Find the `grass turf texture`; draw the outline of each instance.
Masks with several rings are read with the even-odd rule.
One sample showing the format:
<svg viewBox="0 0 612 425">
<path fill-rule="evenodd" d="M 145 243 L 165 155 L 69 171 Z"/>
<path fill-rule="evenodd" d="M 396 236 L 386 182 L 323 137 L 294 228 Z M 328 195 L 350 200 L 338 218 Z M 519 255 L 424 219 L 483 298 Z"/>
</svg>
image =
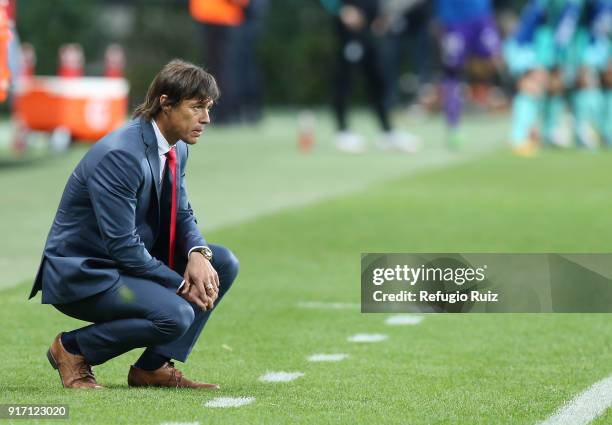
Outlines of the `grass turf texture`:
<svg viewBox="0 0 612 425">
<path fill-rule="evenodd" d="M 298 301 L 359 302 L 359 253 L 368 251 L 611 252 L 612 242 L 606 238 L 610 223 L 609 154 L 591 155 L 578 152 L 546 152 L 537 160 L 518 159 L 496 150 L 482 157 L 487 144 L 499 145 L 505 129 L 502 119 L 480 118 L 467 123 L 476 139 L 466 153 L 455 156 L 442 150 L 440 122 L 411 123 L 411 128 L 434 140 L 425 153 L 414 158 L 373 152 L 362 157 L 344 157 L 322 146 L 309 158 L 295 154 L 291 120 L 286 116 L 260 134 L 243 129 L 211 131 L 209 148 L 191 157 L 188 185 L 197 211 L 210 211 L 217 230 L 205 233 L 209 241 L 230 246 L 241 260 L 241 273 L 234 289 L 212 318 L 187 364 L 178 366 L 189 376 L 222 384 L 219 393 L 126 388 L 127 370 L 141 350 L 136 350 L 95 369 L 100 383 L 111 389 L 99 392 L 78 392 L 61 389 L 57 373 L 47 364 L 44 353 L 56 333 L 80 325 L 49 307 L 25 301 L 29 281 L 1 291 L 3 371 L 0 386 L 1 403 L 68 403 L 73 423 L 160 423 L 166 421 L 212 423 L 377 423 L 446 424 L 535 423 L 555 411 L 562 403 L 611 373 L 610 315 L 429 315 L 419 326 L 397 327 L 384 326 L 385 314 L 365 315 L 353 310 L 309 310 L 297 308 Z M 14 169 L 0 178 L 25 181 L 22 202 L 51 218 L 64 181 L 82 150 L 45 167 L 53 178 L 39 180 L 40 168 Z M 216 396 L 255 396 L 255 404 L 235 409 L 208 409 L 201 405 Z M 289 383 L 263 384 L 256 379 L 268 371 L 303 371 L 305 376 Z M 346 337 L 361 332 L 389 334 L 388 340 L 373 344 L 347 343 Z M 343 352 L 351 356 L 340 363 L 307 363 L 308 354 Z M 21 228 L 20 216 L 8 214 L 2 221 Z M 37 200 L 27 199 L 29 188 L 50 194 Z M 2 255 L 10 260 L 13 239 L 4 240 Z M 211 186 L 197 184 L 207 171 L 213 175 Z M 610 411 L 593 423 L 611 423 Z M 242 212 L 251 204 L 261 215 Z M 223 210 L 234 219 L 223 222 Z M 240 179 L 250 186 L 240 192 Z M 300 196 L 310 189 L 314 198 Z M 322 138 L 332 133 L 324 126 Z M 271 184 L 262 190 L 257 182 Z M 259 204 L 276 204 L 269 210 Z M 50 218 L 39 227 L 48 228 Z M 310 175 L 316 180 L 301 181 Z"/>
</svg>

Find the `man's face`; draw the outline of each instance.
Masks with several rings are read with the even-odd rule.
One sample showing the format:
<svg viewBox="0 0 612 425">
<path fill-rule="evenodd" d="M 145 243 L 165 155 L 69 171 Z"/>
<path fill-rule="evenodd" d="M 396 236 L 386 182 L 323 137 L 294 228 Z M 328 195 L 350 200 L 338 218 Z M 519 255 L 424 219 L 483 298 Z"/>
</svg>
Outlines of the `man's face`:
<svg viewBox="0 0 612 425">
<path fill-rule="evenodd" d="M 196 144 L 206 125 L 210 123 L 209 111 L 212 106 L 213 102 L 199 99 L 185 99 L 178 104 L 168 109 L 168 122 L 169 126 L 168 130 L 173 134 L 173 138 L 179 139 L 190 145 Z"/>
</svg>

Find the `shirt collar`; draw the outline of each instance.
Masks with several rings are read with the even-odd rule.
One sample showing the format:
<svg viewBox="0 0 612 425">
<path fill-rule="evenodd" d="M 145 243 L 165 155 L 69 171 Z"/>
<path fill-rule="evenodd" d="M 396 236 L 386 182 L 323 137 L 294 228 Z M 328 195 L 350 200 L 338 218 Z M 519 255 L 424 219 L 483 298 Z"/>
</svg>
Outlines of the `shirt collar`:
<svg viewBox="0 0 612 425">
<path fill-rule="evenodd" d="M 158 152 L 160 156 L 165 155 L 171 148 L 171 147 L 166 139 L 161 132 L 155 121 L 156 120 L 151 120 L 152 125 L 154 130 L 157 142 L 158 148 Z"/>
</svg>

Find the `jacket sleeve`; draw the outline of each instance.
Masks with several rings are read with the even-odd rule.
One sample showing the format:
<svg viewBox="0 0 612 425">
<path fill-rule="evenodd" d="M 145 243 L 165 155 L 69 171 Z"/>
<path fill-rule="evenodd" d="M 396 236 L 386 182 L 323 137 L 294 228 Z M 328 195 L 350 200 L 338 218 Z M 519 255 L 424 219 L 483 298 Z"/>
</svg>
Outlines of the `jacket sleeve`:
<svg viewBox="0 0 612 425">
<path fill-rule="evenodd" d="M 185 155 L 180 167 L 181 171 L 179 181 L 180 188 L 179 191 L 179 198 L 177 208 L 176 234 L 177 252 L 183 254 L 186 258 L 191 248 L 198 246 L 204 246 L 208 244 L 202 235 L 198 227 L 196 218 L 188 198 L 185 182 L 185 172 L 188 155 L 188 149 L 185 145 Z"/>
<path fill-rule="evenodd" d="M 101 235 L 109 256 L 114 260 L 122 271 L 128 274 L 144 278 L 169 288 L 175 289 L 179 287 L 183 279 L 180 275 L 155 258 L 148 252 L 136 231 L 136 207 L 138 191 L 143 177 L 141 168 L 137 160 L 130 153 L 123 151 L 109 151 L 96 166 L 87 181 L 88 190 Z"/>
</svg>

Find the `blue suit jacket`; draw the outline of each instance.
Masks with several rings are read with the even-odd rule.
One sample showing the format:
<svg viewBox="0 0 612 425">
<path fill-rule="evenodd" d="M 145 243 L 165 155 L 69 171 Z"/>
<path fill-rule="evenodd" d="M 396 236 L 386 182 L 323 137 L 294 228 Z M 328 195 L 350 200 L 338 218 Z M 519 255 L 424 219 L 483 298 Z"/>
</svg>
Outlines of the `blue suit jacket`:
<svg viewBox="0 0 612 425">
<path fill-rule="evenodd" d="M 31 293 L 30 299 L 42 288 L 42 302 L 52 304 L 66 303 L 85 298 L 109 289 L 119 281 L 122 274 L 137 276 L 176 290 L 183 280 L 181 275 L 156 258 L 167 258 L 168 247 L 158 241 L 160 234 L 169 230 L 160 228 L 160 204 L 161 184 L 159 180 L 160 170 L 157 140 L 151 123 L 141 118 L 132 121 L 98 141 L 78 164 L 68 180 L 48 237 L 41 262 Z M 177 181 L 176 262 L 184 264 L 191 247 L 207 245 L 198 228 L 187 195 L 184 180 L 188 151 L 187 145 L 180 140 L 176 145 L 177 153 Z"/>
</svg>

